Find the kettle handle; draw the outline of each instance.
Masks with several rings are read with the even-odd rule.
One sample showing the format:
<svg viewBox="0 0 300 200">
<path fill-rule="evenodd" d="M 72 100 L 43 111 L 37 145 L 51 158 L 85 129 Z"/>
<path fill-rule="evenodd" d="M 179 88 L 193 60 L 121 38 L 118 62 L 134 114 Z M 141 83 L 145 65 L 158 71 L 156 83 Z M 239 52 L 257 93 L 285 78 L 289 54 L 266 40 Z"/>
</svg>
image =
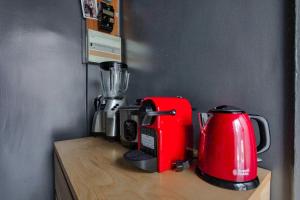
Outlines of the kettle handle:
<svg viewBox="0 0 300 200">
<path fill-rule="evenodd" d="M 260 136 L 260 142 L 257 146 L 257 154 L 260 154 L 268 150 L 270 146 L 271 141 L 270 140 L 270 135 L 269 126 L 267 120 L 263 117 L 258 115 L 250 114 L 249 117 L 257 122 L 259 130 Z"/>
</svg>

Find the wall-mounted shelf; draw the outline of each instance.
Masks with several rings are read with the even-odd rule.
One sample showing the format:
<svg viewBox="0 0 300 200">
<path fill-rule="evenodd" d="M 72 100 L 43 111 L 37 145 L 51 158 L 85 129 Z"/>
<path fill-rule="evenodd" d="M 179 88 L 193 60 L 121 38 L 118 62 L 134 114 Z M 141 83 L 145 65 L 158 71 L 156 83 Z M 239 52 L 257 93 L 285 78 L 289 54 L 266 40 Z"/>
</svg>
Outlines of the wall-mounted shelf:
<svg viewBox="0 0 300 200">
<path fill-rule="evenodd" d="M 119 0 L 112 0 L 109 5 L 113 6 L 114 12 L 114 23 L 112 31 L 110 33 L 98 27 L 100 23 L 97 19 L 86 18 L 85 23 L 85 33 L 86 37 L 85 41 L 85 48 L 83 52 L 83 63 L 89 64 L 87 63 L 95 64 L 107 61 L 116 61 L 120 62 L 122 57 L 121 52 L 121 43 L 119 23 Z M 107 1 L 101 0 L 97 0 L 97 4 L 104 2 L 108 5 Z"/>
<path fill-rule="evenodd" d="M 87 59 L 89 63 L 100 63 L 106 61 L 121 61 L 121 38 L 119 37 L 93 30 L 89 29 L 87 31 Z"/>
</svg>

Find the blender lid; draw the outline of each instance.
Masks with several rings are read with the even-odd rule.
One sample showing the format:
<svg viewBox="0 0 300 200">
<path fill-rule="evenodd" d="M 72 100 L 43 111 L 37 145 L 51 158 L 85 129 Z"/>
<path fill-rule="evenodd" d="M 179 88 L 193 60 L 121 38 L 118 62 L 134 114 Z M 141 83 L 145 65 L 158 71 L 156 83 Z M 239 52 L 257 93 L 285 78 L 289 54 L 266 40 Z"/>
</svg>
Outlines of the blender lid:
<svg viewBox="0 0 300 200">
<path fill-rule="evenodd" d="M 100 68 L 104 70 L 108 70 L 113 67 L 116 67 L 124 69 L 128 69 L 128 68 L 127 64 L 119 62 L 113 61 L 106 61 L 108 62 L 104 62 L 100 63 Z"/>
<path fill-rule="evenodd" d="M 218 106 L 214 108 L 209 110 L 209 112 L 214 113 L 246 113 L 246 112 L 237 107 L 226 105 L 221 105 L 223 106 Z"/>
</svg>

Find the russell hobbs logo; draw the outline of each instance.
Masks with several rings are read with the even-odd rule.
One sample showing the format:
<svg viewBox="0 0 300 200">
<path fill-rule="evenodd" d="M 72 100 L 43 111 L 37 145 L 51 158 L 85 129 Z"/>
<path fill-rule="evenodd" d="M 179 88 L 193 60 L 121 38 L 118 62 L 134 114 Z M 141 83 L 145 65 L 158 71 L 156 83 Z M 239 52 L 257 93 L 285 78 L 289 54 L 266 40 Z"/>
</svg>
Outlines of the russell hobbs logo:
<svg viewBox="0 0 300 200">
<path fill-rule="evenodd" d="M 251 170 L 248 169 L 234 169 L 232 173 L 233 173 L 234 176 L 245 176 L 249 175 L 249 171 Z"/>
</svg>

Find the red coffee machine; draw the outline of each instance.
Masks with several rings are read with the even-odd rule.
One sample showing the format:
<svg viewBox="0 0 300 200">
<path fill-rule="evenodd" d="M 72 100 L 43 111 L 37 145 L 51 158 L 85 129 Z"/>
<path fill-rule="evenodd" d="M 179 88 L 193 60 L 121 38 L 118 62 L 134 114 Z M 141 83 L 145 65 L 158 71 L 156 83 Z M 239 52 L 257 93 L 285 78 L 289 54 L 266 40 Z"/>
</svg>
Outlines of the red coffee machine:
<svg viewBox="0 0 300 200">
<path fill-rule="evenodd" d="M 136 150 L 130 151 L 124 154 L 124 158 L 140 169 L 150 172 L 162 172 L 172 168 L 172 164 L 176 161 L 183 161 L 187 159 L 188 149 L 192 149 L 193 142 L 192 111 L 191 105 L 187 99 L 180 97 L 148 97 L 143 99 L 140 111 L 138 149 Z"/>
<path fill-rule="evenodd" d="M 257 155 L 266 151 L 270 146 L 270 138 L 269 127 L 266 119 L 257 115 L 250 115 L 238 108 L 230 106 L 220 106 L 210 110 L 208 113 L 199 113 L 200 133 L 200 137 L 198 157 L 198 167 L 196 170 L 197 174 L 206 181 L 212 184 L 222 187 L 235 190 L 246 190 L 255 188 L 260 184 L 257 175 Z M 260 142 L 257 147 L 256 144 L 254 129 L 251 122 L 251 119 L 255 120 L 258 124 L 260 138 Z"/>
</svg>

